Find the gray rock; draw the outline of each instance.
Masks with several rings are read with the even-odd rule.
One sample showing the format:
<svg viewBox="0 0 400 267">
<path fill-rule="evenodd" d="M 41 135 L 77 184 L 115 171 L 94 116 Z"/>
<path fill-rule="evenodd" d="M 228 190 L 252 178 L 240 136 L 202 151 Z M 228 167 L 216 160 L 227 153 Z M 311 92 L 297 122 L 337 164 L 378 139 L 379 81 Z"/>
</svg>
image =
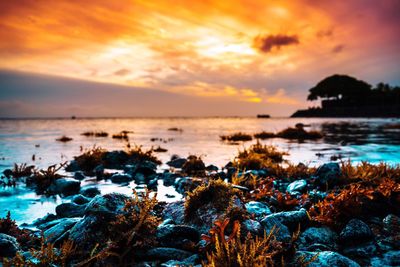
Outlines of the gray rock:
<svg viewBox="0 0 400 267">
<path fill-rule="evenodd" d="M 374 267 L 383 267 L 396 266 L 400 266 L 400 250 L 396 250 L 398 251 L 390 251 L 383 254 L 382 257 L 376 257 L 371 259 L 371 266 Z"/>
<path fill-rule="evenodd" d="M 116 173 L 112 175 L 110 179 L 113 183 L 125 183 L 129 182 L 133 180 L 133 177 L 130 175 L 128 174 Z"/>
<path fill-rule="evenodd" d="M 279 242 L 289 242 L 291 239 L 291 235 L 289 230 L 288 227 L 283 224 L 277 219 L 273 217 L 266 216 L 261 222 L 261 223 L 265 230 L 267 235 L 269 235 L 273 230 L 273 234 Z"/>
<path fill-rule="evenodd" d="M 341 169 L 339 164 L 334 162 L 330 162 L 332 163 L 328 163 L 324 164 L 318 168 L 315 174 L 316 178 L 315 183 L 319 185 L 326 186 L 326 185 L 330 186 L 336 184 L 339 179 L 341 175 Z"/>
<path fill-rule="evenodd" d="M 301 193 L 305 191 L 306 191 L 307 185 L 307 181 L 303 179 L 302 180 L 298 180 L 293 182 L 289 184 L 286 190 L 288 193 L 293 194 L 298 192 Z"/>
<path fill-rule="evenodd" d="M 161 178 L 163 181 L 164 186 L 170 186 L 174 185 L 176 178 L 180 177 L 179 176 L 179 175 L 172 173 L 168 172 L 164 172 L 161 176 Z"/>
<path fill-rule="evenodd" d="M 177 201 L 175 202 L 167 203 L 164 208 L 163 212 L 162 213 L 162 218 L 165 220 L 170 219 L 177 224 L 183 224 L 184 222 L 184 210 L 185 210 L 183 201 Z"/>
<path fill-rule="evenodd" d="M 80 186 L 81 182 L 75 179 L 71 178 L 61 178 L 56 180 L 50 185 L 50 186 L 48 190 L 53 193 L 57 194 L 72 195 L 78 193 L 80 189 Z"/>
<path fill-rule="evenodd" d="M 337 240 L 338 242 L 338 235 L 328 227 L 311 227 L 300 234 L 298 242 L 299 246 L 299 250 L 312 251 L 322 251 L 327 250 L 329 251 L 338 249 Z"/>
<path fill-rule="evenodd" d="M 176 168 L 182 168 L 183 166 L 187 161 L 187 159 L 183 158 L 177 158 L 167 162 L 166 164 L 171 167 Z"/>
<path fill-rule="evenodd" d="M 165 247 L 184 248 L 183 244 L 188 244 L 187 240 L 196 243 L 200 240 L 200 233 L 193 227 L 185 225 L 178 225 L 168 224 L 166 225 L 162 225 L 158 227 L 156 234 L 157 239 L 160 243 L 161 246 Z"/>
<path fill-rule="evenodd" d="M 152 175 L 156 173 L 157 165 L 157 164 L 151 161 L 145 161 L 138 164 L 137 163 L 135 171 L 136 173 L 140 173 L 144 175 L 144 176 L 148 176 Z"/>
<path fill-rule="evenodd" d="M 263 236 L 264 232 L 264 228 L 261 223 L 255 220 L 250 219 L 246 219 L 248 220 L 243 221 L 242 226 L 242 232 L 246 235 L 248 234 L 246 233 L 251 233 L 252 235 Z"/>
<path fill-rule="evenodd" d="M 343 254 L 348 257 L 354 259 L 359 259 L 359 262 L 364 261 L 364 264 L 367 264 L 366 260 L 373 256 L 377 255 L 377 249 L 376 245 L 372 242 L 368 242 L 370 243 L 365 243 L 359 244 L 354 246 L 346 247 L 342 250 Z"/>
<path fill-rule="evenodd" d="M 272 214 L 272 213 L 268 206 L 265 204 L 261 202 L 253 201 L 251 201 L 247 203 L 246 202 L 245 207 L 248 213 L 256 215 L 254 216 L 256 217 L 263 217 Z"/>
<path fill-rule="evenodd" d="M 57 219 L 57 216 L 55 214 L 51 214 L 49 213 L 44 216 L 44 217 L 36 219 L 37 220 L 33 221 L 32 225 L 38 227 L 40 230 L 39 226 L 55 220 Z"/>
<path fill-rule="evenodd" d="M 394 233 L 400 233 L 400 219 L 398 216 L 391 214 L 390 214 L 384 218 L 383 221 L 383 227 L 386 232 L 391 234 Z"/>
<path fill-rule="evenodd" d="M 94 186 L 92 186 L 87 188 L 81 189 L 80 194 L 81 194 L 86 197 L 91 198 L 96 197 L 94 196 L 99 195 L 101 194 L 100 190 L 96 187 Z"/>
<path fill-rule="evenodd" d="M 17 238 L 1 233 L 0 234 L 0 257 L 13 257 L 17 254 L 16 253 L 20 248 L 19 244 L 16 239 Z"/>
<path fill-rule="evenodd" d="M 307 213 L 305 209 L 301 209 L 298 211 L 290 211 L 274 213 L 270 215 L 266 216 L 264 220 L 268 218 L 273 218 L 277 220 L 288 227 L 288 228 L 292 230 L 297 229 L 298 225 L 304 226 L 309 222 L 309 218 Z"/>
<path fill-rule="evenodd" d="M 336 252 L 328 251 L 317 252 L 313 252 L 297 251 L 295 255 L 295 266 L 297 263 L 300 267 L 301 261 L 306 262 L 311 262 L 306 266 L 311 267 L 331 267 L 335 266 L 346 267 L 360 267 L 360 265 L 354 261 Z M 316 256 L 316 259 L 312 262 L 311 259 Z"/>
<path fill-rule="evenodd" d="M 96 244 L 105 244 L 107 241 L 107 237 L 109 233 L 107 225 L 112 219 L 106 218 L 103 219 L 99 216 L 90 215 L 85 217 L 74 225 L 69 231 L 69 238 L 77 247 L 77 249 L 90 253 L 90 251 L 94 246 Z"/>
<path fill-rule="evenodd" d="M 374 236 L 371 230 L 367 224 L 360 220 L 356 219 L 351 219 L 342 231 L 339 236 L 340 240 L 343 244 L 359 244 L 359 243 L 371 240 L 375 237 Z"/>
<path fill-rule="evenodd" d="M 79 221 L 81 219 L 73 218 L 67 218 L 69 219 L 65 219 L 61 220 L 55 225 L 48 229 L 43 232 L 44 237 L 47 243 L 54 243 L 61 237 Z"/>
<path fill-rule="evenodd" d="M 58 217 L 62 218 L 83 217 L 86 206 L 87 205 L 80 205 L 70 202 L 72 203 L 63 203 L 57 206 L 56 209 L 56 213 Z"/>
<path fill-rule="evenodd" d="M 129 199 L 126 195 L 121 194 L 117 193 L 109 193 L 111 194 L 106 194 L 102 196 L 100 195 L 95 196 L 92 200 L 88 203 L 84 212 L 85 215 L 92 215 L 104 217 L 109 217 L 114 218 L 116 215 L 121 213 L 123 208 L 125 204 L 125 201 Z"/>
<path fill-rule="evenodd" d="M 145 257 L 154 260 L 159 260 L 163 261 L 176 260 L 181 261 L 193 255 L 194 254 L 184 250 L 173 248 L 162 247 L 158 247 L 156 248 L 150 249 L 145 253 Z"/>
</svg>

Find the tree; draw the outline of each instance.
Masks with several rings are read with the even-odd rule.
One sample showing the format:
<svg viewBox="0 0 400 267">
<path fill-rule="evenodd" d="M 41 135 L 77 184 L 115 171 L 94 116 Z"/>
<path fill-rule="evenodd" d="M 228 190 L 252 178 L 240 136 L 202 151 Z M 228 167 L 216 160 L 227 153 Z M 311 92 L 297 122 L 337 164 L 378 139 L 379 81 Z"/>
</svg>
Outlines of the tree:
<svg viewBox="0 0 400 267">
<path fill-rule="evenodd" d="M 315 86 L 309 90 L 308 100 L 316 100 L 319 98 L 334 98 L 338 99 L 342 98 L 347 99 L 353 99 L 368 94 L 371 90 L 371 85 L 363 81 L 347 75 L 340 75 L 336 74 L 322 80 Z"/>
</svg>

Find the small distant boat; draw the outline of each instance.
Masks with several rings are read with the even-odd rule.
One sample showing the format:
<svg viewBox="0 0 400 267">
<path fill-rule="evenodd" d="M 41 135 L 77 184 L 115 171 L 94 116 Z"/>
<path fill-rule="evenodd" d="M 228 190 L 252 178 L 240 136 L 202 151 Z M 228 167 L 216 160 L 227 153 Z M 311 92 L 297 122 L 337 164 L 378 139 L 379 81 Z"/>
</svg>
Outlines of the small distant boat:
<svg viewBox="0 0 400 267">
<path fill-rule="evenodd" d="M 270 118 L 270 115 L 268 114 L 259 114 L 258 113 L 257 118 Z"/>
</svg>

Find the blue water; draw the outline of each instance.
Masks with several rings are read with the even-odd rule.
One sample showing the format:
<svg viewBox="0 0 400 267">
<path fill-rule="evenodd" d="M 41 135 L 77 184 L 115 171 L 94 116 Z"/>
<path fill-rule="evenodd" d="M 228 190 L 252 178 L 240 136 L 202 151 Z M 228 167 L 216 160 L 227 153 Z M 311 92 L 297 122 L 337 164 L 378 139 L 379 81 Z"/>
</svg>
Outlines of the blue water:
<svg viewBox="0 0 400 267">
<path fill-rule="evenodd" d="M 250 146 L 254 141 L 231 145 L 221 142 L 219 136 L 240 131 L 251 134 L 262 131 L 276 132 L 288 127 L 292 127 L 299 122 L 310 125 L 306 130 L 321 130 L 326 123 L 353 123 L 353 129 L 362 129 L 362 133 L 340 135 L 334 132 L 330 134 L 330 138 L 317 141 L 301 143 L 275 138 L 261 142 L 277 146 L 281 149 L 290 153 L 286 159 L 294 163 L 302 162 L 311 165 L 316 165 L 330 161 L 332 156 L 338 156 L 345 160 L 350 159 L 355 163 L 366 160 L 375 164 L 382 161 L 392 164 L 400 164 L 400 130 L 385 130 L 383 125 L 400 123 L 400 119 L 316 119 L 282 118 L 261 119 L 251 118 L 123 118 L 119 119 L 49 119 L 15 120 L 0 120 L 0 172 L 16 163 L 26 163 L 42 168 L 69 160 L 81 153 L 81 148 L 89 148 L 95 145 L 111 150 L 125 148 L 127 142 L 111 138 L 112 134 L 125 130 L 134 131 L 130 136 L 130 143 L 140 145 L 145 149 L 160 146 L 169 150 L 165 153 L 158 153 L 157 156 L 165 163 L 174 154 L 185 157 L 191 154 L 201 155 L 206 164 L 213 164 L 221 167 L 234 158 L 239 149 Z M 56 205 L 70 199 L 57 197 L 48 198 L 38 195 L 23 187 L 0 189 L 0 216 L 4 216 L 7 211 L 11 210 L 12 216 L 18 223 L 31 222 L 49 212 L 53 212 Z M 128 186 L 120 186 L 105 182 L 84 181 L 83 186 L 98 186 L 103 193 L 116 191 L 128 194 L 137 186 L 133 183 Z M 161 200 L 174 201 L 182 197 L 171 187 L 166 187 L 159 182 L 158 196 Z M 106 138 L 85 137 L 80 134 L 86 131 L 105 131 L 111 135 Z M 70 136 L 74 140 L 65 144 L 55 140 L 63 135 Z M 173 127 L 178 127 L 183 131 L 168 131 Z M 151 141 L 150 138 L 161 138 L 166 141 Z M 159 168 L 169 168 L 164 164 Z M 176 197 L 166 197 L 167 193 Z"/>
</svg>

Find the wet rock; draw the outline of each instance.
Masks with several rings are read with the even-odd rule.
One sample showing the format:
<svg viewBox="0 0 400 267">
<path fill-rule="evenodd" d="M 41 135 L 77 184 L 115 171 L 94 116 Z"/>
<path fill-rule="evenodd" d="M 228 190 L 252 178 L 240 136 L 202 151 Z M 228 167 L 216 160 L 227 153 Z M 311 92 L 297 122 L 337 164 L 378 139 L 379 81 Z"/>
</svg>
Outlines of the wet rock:
<svg viewBox="0 0 400 267">
<path fill-rule="evenodd" d="M 0 258 L 3 257 L 14 257 L 16 253 L 19 249 L 20 248 L 19 244 L 16 239 L 17 238 L 1 233 L 0 234 Z"/>
<path fill-rule="evenodd" d="M 148 258 L 154 260 L 159 260 L 163 261 L 176 260 L 180 261 L 185 259 L 193 255 L 194 254 L 184 250 L 174 248 L 162 247 L 157 247 L 159 248 L 154 248 L 149 250 L 145 252 L 145 258 Z"/>
<path fill-rule="evenodd" d="M 337 242 L 338 240 L 338 235 L 328 227 L 311 227 L 306 230 L 299 236 L 298 244 L 300 250 L 310 251 L 337 250 L 338 248 Z"/>
<path fill-rule="evenodd" d="M 339 164 L 338 163 L 330 162 L 332 163 L 328 163 L 324 164 L 318 168 L 315 174 L 316 178 L 315 183 L 322 186 L 326 186 L 327 183 L 329 187 L 330 186 L 336 184 L 339 179 L 341 175 L 341 169 Z"/>
<path fill-rule="evenodd" d="M 71 195 L 78 193 L 80 189 L 80 186 L 81 182 L 75 179 L 71 178 L 61 178 L 56 180 L 50 185 L 50 186 L 48 190 L 51 192 L 56 194 Z"/>
<path fill-rule="evenodd" d="M 99 195 L 101 194 L 100 190 L 96 187 L 87 187 L 89 188 L 85 188 L 80 191 L 80 195 L 81 194 L 86 197 L 91 198 L 96 197 L 94 196 Z"/>
<path fill-rule="evenodd" d="M 74 178 L 77 180 L 83 180 L 87 177 L 85 175 L 82 171 L 78 171 L 74 173 Z"/>
<path fill-rule="evenodd" d="M 80 170 L 80 167 L 76 160 L 72 160 L 72 162 L 71 160 L 68 166 L 66 166 L 65 170 L 68 172 L 75 172 Z"/>
<path fill-rule="evenodd" d="M 156 191 L 158 186 L 158 182 L 157 178 L 153 178 L 155 179 L 151 179 L 147 184 L 147 188 L 151 190 Z"/>
<path fill-rule="evenodd" d="M 245 207 L 248 213 L 253 214 L 254 214 L 255 217 L 263 217 L 272 214 L 272 213 L 268 206 L 265 204 L 261 202 L 253 201 L 251 201 L 247 203 L 246 202 Z"/>
<path fill-rule="evenodd" d="M 92 200 L 88 203 L 84 212 L 85 215 L 91 215 L 100 216 L 104 218 L 114 218 L 116 215 L 121 213 L 127 199 L 129 198 L 125 195 L 117 193 L 109 193 L 111 194 L 106 194 L 102 196 L 100 195 L 95 196 Z"/>
<path fill-rule="evenodd" d="M 82 217 L 83 217 L 86 206 L 87 205 L 80 205 L 70 202 L 72 203 L 63 203 L 57 206 L 56 209 L 56 213 L 58 217 L 63 218 Z"/>
<path fill-rule="evenodd" d="M 398 251 L 390 251 L 383 254 L 382 257 L 376 257 L 372 258 L 370 263 L 372 267 L 379 267 L 386 266 L 384 267 L 395 266 L 400 266 L 400 250 L 396 250 Z"/>
<path fill-rule="evenodd" d="M 195 266 L 195 265 L 200 263 L 200 258 L 198 254 L 195 254 L 181 261 L 171 260 L 162 264 L 161 263 L 161 267 L 178 267 L 176 266 L 183 267 L 190 267 Z"/>
<path fill-rule="evenodd" d="M 267 235 L 271 233 L 272 230 L 274 232 L 273 233 L 277 240 L 281 242 L 289 242 L 291 239 L 291 235 L 289 230 L 288 227 L 281 223 L 277 218 L 266 216 L 261 222 L 261 223 L 265 230 Z"/>
<path fill-rule="evenodd" d="M 288 185 L 286 191 L 291 194 L 294 194 L 298 192 L 301 193 L 305 192 L 307 187 L 307 181 L 303 179 L 292 182 Z"/>
<path fill-rule="evenodd" d="M 71 202 L 79 205 L 82 205 L 87 203 L 90 202 L 90 198 L 88 198 L 82 195 L 83 194 L 79 194 L 72 197 Z"/>
<path fill-rule="evenodd" d="M 288 227 L 289 229 L 293 230 L 297 229 L 298 225 L 304 226 L 308 223 L 309 219 L 309 218 L 305 209 L 301 209 L 298 211 L 290 211 L 274 213 L 265 217 L 264 220 L 269 218 L 273 218 L 277 220 Z"/>
<path fill-rule="evenodd" d="M 5 169 L 3 172 L 3 174 L 6 176 L 4 177 L 11 178 L 13 174 L 13 171 L 10 169 Z"/>
<path fill-rule="evenodd" d="M 172 173 L 168 172 L 164 172 L 161 176 L 161 178 L 163 181 L 164 186 L 170 186 L 174 185 L 175 181 L 178 177 L 180 177 L 179 175 Z"/>
<path fill-rule="evenodd" d="M 164 247 L 185 248 L 184 245 L 188 244 L 187 240 L 194 243 L 193 245 L 199 241 L 200 237 L 200 233 L 193 227 L 185 225 L 178 225 L 168 224 L 164 225 L 158 227 L 156 234 L 157 239 L 160 243 L 160 245 Z"/>
<path fill-rule="evenodd" d="M 70 229 L 81 219 L 73 218 L 66 218 L 68 219 L 63 219 L 59 221 L 59 222 L 43 232 L 44 237 L 47 243 L 54 243 L 59 239 Z"/>
<path fill-rule="evenodd" d="M 112 169 L 119 169 L 123 168 L 123 165 L 127 162 L 129 158 L 128 154 L 124 151 L 120 150 L 116 150 L 114 151 L 110 151 L 105 153 L 103 157 L 103 162 L 104 160 L 105 167 Z"/>
<path fill-rule="evenodd" d="M 40 230 L 39 226 L 55 220 L 57 219 L 57 216 L 55 214 L 51 214 L 49 213 L 44 216 L 44 217 L 36 219 L 37 220 L 33 221 L 32 225 L 38 227 Z"/>
<path fill-rule="evenodd" d="M 93 169 L 93 171 L 97 179 L 100 180 L 104 178 L 104 174 L 105 170 L 104 166 L 101 164 L 97 166 Z"/>
<path fill-rule="evenodd" d="M 103 244 L 107 241 L 108 231 L 107 224 L 112 220 L 108 219 L 102 219 L 101 217 L 90 215 L 91 216 L 86 216 L 81 220 L 74 225 L 69 231 L 69 239 L 82 251 L 87 251 L 88 254 L 94 246 L 96 244 Z"/>
<path fill-rule="evenodd" d="M 250 219 L 246 219 L 248 220 L 243 221 L 241 230 L 246 236 L 248 232 L 249 233 L 253 235 L 262 236 L 263 236 L 264 232 L 264 228 L 261 223 L 255 220 Z"/>
<path fill-rule="evenodd" d="M 183 166 L 187 161 L 187 159 L 183 158 L 174 158 L 176 159 L 172 159 L 172 160 L 167 162 L 166 164 L 171 167 L 176 168 L 182 168 Z"/>
<path fill-rule="evenodd" d="M 311 262 L 306 266 L 310 267 L 331 267 L 335 266 L 352 267 L 360 267 L 360 265 L 354 261 L 336 252 L 328 251 L 316 252 L 312 252 L 298 251 L 295 255 L 295 262 L 299 265 L 301 261 L 306 262 Z M 316 257 L 314 261 L 312 261 L 313 257 Z"/>
<path fill-rule="evenodd" d="M 135 171 L 136 173 L 140 173 L 144 175 L 144 176 L 148 176 L 152 175 L 156 173 L 157 165 L 157 164 L 151 161 L 144 161 L 137 165 Z"/>
<path fill-rule="evenodd" d="M 184 177 L 177 179 L 175 183 L 175 187 L 178 193 L 184 194 L 187 191 L 191 191 L 195 189 L 197 187 L 202 184 L 202 180 L 197 178 L 187 177 Z"/>
<path fill-rule="evenodd" d="M 127 183 L 133 180 L 132 176 L 129 174 L 116 173 L 112 175 L 110 179 L 113 183 Z"/>
<path fill-rule="evenodd" d="M 356 219 L 351 219 L 345 227 L 340 234 L 339 238 L 342 243 L 345 244 L 356 244 L 367 241 L 371 240 L 375 237 L 374 236 L 371 230 L 367 224 L 360 220 Z"/>
</svg>

